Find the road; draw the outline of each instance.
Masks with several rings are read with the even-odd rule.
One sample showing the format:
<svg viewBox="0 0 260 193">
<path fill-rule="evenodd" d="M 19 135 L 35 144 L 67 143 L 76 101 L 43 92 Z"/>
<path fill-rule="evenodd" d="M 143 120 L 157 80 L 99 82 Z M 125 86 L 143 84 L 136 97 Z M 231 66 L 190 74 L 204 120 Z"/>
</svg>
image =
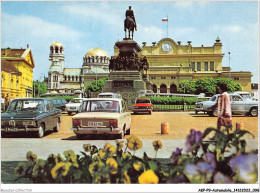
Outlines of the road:
<svg viewBox="0 0 260 193">
<path fill-rule="evenodd" d="M 137 135 L 143 142 L 143 148 L 135 154 L 142 157 L 144 151 L 148 153 L 149 156 L 154 157 L 154 151 L 152 145 L 152 141 L 156 139 L 162 140 L 164 146 L 163 149 L 158 152 L 158 157 L 165 158 L 169 158 L 172 152 L 178 147 L 184 148 L 186 136 L 189 134 L 191 128 L 203 131 L 208 127 L 216 125 L 217 118 L 202 114 L 195 115 L 193 112 L 153 112 L 153 115 L 132 115 L 131 135 Z M 52 153 L 62 153 L 63 151 L 71 149 L 78 153 L 82 150 L 82 145 L 88 143 L 94 144 L 100 148 L 104 146 L 104 144 L 108 142 L 113 144 L 116 142 L 111 138 L 106 138 L 103 136 L 88 137 L 83 140 L 77 140 L 75 134 L 70 130 L 72 123 L 72 116 L 69 116 L 63 113 L 61 127 L 59 133 L 52 132 L 48 132 L 44 138 L 38 139 L 33 137 L 12 135 L 1 139 L 1 161 L 18 161 L 25 160 L 25 156 L 28 151 L 33 151 L 41 158 L 45 158 Z M 243 122 L 246 129 L 256 136 L 254 140 L 249 134 L 246 138 L 248 142 L 248 150 L 253 149 L 258 147 L 257 139 L 258 137 L 258 117 L 233 116 L 233 126 L 237 122 Z M 161 123 L 168 122 L 169 124 L 169 134 L 161 134 Z M 125 136 L 125 141 L 130 136 Z"/>
</svg>

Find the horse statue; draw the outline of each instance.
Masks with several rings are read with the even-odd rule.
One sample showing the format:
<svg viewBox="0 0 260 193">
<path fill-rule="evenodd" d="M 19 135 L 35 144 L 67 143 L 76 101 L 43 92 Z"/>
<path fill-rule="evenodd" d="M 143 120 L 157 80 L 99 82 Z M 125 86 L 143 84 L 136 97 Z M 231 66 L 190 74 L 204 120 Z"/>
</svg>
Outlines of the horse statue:
<svg viewBox="0 0 260 193">
<path fill-rule="evenodd" d="M 124 20 L 124 24 L 125 38 L 127 38 L 127 29 L 128 31 L 128 38 L 130 38 L 130 32 L 132 32 L 132 38 L 133 40 L 134 30 L 138 31 L 137 30 L 137 28 L 135 19 L 133 9 L 132 11 L 131 7 L 130 5 L 128 10 L 126 10 L 126 19 Z"/>
</svg>

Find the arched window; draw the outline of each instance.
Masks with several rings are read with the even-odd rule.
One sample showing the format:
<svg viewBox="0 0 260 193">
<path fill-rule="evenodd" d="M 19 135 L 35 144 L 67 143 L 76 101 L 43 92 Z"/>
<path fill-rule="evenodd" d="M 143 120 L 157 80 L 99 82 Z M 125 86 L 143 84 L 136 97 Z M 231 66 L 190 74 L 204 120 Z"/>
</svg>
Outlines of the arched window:
<svg viewBox="0 0 260 193">
<path fill-rule="evenodd" d="M 72 76 L 72 81 L 74 81 L 74 76 Z"/>
<path fill-rule="evenodd" d="M 13 79 L 11 79 L 10 89 L 11 88 L 12 90 L 13 86 Z"/>
<path fill-rule="evenodd" d="M 68 77 L 68 81 L 70 81 L 70 74 Z"/>
<path fill-rule="evenodd" d="M 177 93 L 177 86 L 175 84 L 171 84 L 170 89 L 170 93 Z"/>
<path fill-rule="evenodd" d="M 63 47 L 60 48 L 60 53 L 63 53 Z"/>
<path fill-rule="evenodd" d="M 76 81 L 78 81 L 78 76 L 76 76 Z"/>
<path fill-rule="evenodd" d="M 51 53 L 53 53 L 53 49 L 52 45 L 50 49 Z"/>
<path fill-rule="evenodd" d="M 152 87 L 154 93 L 157 93 L 157 86 L 154 84 Z"/>
<path fill-rule="evenodd" d="M 64 80 L 66 81 L 67 80 L 67 76 L 64 76 Z"/>
<path fill-rule="evenodd" d="M 167 86 L 164 84 L 163 83 L 160 87 L 160 93 L 167 93 Z"/>
<path fill-rule="evenodd" d="M 55 48 L 55 53 L 58 53 L 58 49 L 60 48 L 56 47 Z"/>
<path fill-rule="evenodd" d="M 19 90 L 19 80 L 17 80 L 16 83 L 16 89 Z"/>
</svg>

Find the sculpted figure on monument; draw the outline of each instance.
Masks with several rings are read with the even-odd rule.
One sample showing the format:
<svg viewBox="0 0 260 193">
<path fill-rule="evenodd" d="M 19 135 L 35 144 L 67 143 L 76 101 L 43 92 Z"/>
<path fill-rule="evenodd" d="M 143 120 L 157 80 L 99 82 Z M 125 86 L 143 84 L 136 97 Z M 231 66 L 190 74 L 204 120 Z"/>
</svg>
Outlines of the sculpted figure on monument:
<svg viewBox="0 0 260 193">
<path fill-rule="evenodd" d="M 113 57 L 111 57 L 109 65 L 109 71 L 114 71 L 115 70 L 114 67 L 115 61 Z"/>
<path fill-rule="evenodd" d="M 134 14 L 133 9 L 132 11 L 131 7 L 130 5 L 128 10 L 126 10 L 126 18 L 124 22 L 124 28 L 125 34 L 125 38 L 127 38 L 127 34 L 126 30 L 128 30 L 128 38 L 130 38 L 130 32 L 132 32 L 132 40 L 133 38 L 134 30 L 138 31 L 137 30 L 137 27 Z"/>
</svg>

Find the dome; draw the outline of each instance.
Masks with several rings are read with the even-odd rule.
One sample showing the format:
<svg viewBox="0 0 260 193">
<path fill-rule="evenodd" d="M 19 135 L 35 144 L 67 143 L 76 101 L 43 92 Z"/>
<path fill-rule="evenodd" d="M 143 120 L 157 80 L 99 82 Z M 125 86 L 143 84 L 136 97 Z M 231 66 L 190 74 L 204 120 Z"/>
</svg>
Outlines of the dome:
<svg viewBox="0 0 260 193">
<path fill-rule="evenodd" d="M 97 48 L 93 48 L 88 51 L 85 55 L 86 56 L 104 56 L 109 57 L 106 51 L 100 48 L 96 47 Z"/>
<path fill-rule="evenodd" d="M 60 47 L 64 47 L 63 46 L 60 42 L 57 41 L 51 44 L 53 45 L 50 46 L 56 47 L 56 46 Z"/>
</svg>

